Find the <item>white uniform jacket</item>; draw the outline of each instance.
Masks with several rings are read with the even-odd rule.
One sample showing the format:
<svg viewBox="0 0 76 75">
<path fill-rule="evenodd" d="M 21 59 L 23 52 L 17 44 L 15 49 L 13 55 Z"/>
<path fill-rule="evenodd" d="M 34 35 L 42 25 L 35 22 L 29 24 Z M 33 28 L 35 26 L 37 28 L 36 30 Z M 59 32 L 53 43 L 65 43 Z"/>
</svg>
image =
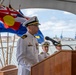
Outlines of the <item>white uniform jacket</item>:
<svg viewBox="0 0 76 75">
<path fill-rule="evenodd" d="M 18 61 L 18 65 L 20 66 L 18 67 L 18 75 L 29 75 L 28 71 L 30 71 L 30 69 L 32 65 L 36 64 L 37 62 L 39 62 L 38 55 L 39 54 L 39 50 L 38 50 L 38 42 L 37 42 L 37 39 L 34 36 L 27 32 L 25 35 L 26 35 L 27 37 L 21 38 L 18 40 L 18 43 L 17 43 L 17 54 L 16 53 L 17 61 Z M 29 70 L 27 71 L 27 70 Z"/>
<path fill-rule="evenodd" d="M 41 61 L 50 56 L 50 54 L 45 52 L 41 52 L 39 55 L 39 61 Z"/>
</svg>

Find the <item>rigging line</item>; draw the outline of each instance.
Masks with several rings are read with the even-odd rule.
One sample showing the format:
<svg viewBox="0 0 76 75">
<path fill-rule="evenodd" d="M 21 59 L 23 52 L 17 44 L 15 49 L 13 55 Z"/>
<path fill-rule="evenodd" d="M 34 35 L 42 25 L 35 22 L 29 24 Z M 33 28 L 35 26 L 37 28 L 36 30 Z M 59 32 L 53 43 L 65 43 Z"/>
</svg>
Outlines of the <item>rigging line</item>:
<svg viewBox="0 0 76 75">
<path fill-rule="evenodd" d="M 19 7 L 19 11 L 21 7 L 21 2 L 23 2 L 20 0 L 19 3 L 20 1 Z M 20 15 L 24 18 L 26 17 L 19 12 Z"/>
<path fill-rule="evenodd" d="M 2 0 L 1 5 L 3 4 L 4 0 Z"/>
<path fill-rule="evenodd" d="M 12 57 L 11 59 L 12 53 L 12 46 L 10 44 L 10 48 L 9 59 L 9 64 L 11 64 L 11 61 Z"/>
<path fill-rule="evenodd" d="M 3 68 L 3 64 L 1 59 L 0 57 L 0 62 Z"/>
<path fill-rule="evenodd" d="M 4 62 L 4 66 L 5 64 L 5 59 L 3 47 L 1 35 L 1 32 L 0 34 L 0 38 L 1 46 L 2 54 Z"/>
<path fill-rule="evenodd" d="M 9 5 L 11 5 L 11 0 L 9 0 Z"/>
<path fill-rule="evenodd" d="M 9 0 L 9 5 L 11 2 L 11 0 Z"/>
<path fill-rule="evenodd" d="M 11 61 L 13 53 L 15 41 L 15 34 L 13 40 L 13 45 L 11 47 L 11 51 L 10 60 L 10 64 L 11 62 Z"/>
<path fill-rule="evenodd" d="M 19 10 L 21 7 L 21 3 L 19 6 Z"/>
<path fill-rule="evenodd" d="M 7 49 L 6 54 L 6 64 L 4 65 L 8 65 L 8 55 L 9 47 L 8 49 L 9 45 L 9 33 L 7 33 L 7 47 L 6 51 Z"/>
</svg>

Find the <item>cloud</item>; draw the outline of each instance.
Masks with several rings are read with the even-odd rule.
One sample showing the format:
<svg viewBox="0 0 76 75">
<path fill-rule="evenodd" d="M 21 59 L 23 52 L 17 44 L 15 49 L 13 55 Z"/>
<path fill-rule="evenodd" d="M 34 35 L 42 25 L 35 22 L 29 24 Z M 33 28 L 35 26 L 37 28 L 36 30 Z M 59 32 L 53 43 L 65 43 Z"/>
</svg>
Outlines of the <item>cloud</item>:
<svg viewBox="0 0 76 75">
<path fill-rule="evenodd" d="M 39 20 L 40 20 L 41 25 L 39 27 L 41 31 L 42 31 L 44 34 L 49 34 L 49 32 L 52 32 L 52 34 L 56 34 L 57 32 L 58 34 L 61 33 L 63 31 L 66 32 L 67 35 L 67 32 L 75 32 L 76 31 L 76 18 L 74 17 L 74 15 L 68 12 L 65 12 L 64 11 L 62 13 L 57 12 L 55 13 L 55 11 L 52 13 L 52 11 L 50 12 L 50 11 L 48 12 L 48 10 L 45 9 L 26 9 L 26 10 L 24 10 L 25 13 L 24 14 L 28 16 L 38 16 L 38 18 L 40 18 Z M 57 14 L 57 15 L 56 14 Z M 73 16 L 72 16 L 73 15 Z"/>
<path fill-rule="evenodd" d="M 64 11 L 66 12 L 62 12 L 67 15 L 71 15 L 73 13 L 68 12 Z"/>
<path fill-rule="evenodd" d="M 42 23 L 41 24 L 40 29 L 43 31 L 51 31 L 51 30 L 55 32 L 58 31 L 63 31 L 61 30 L 68 31 L 72 31 L 76 30 L 76 24 L 74 22 L 74 24 L 69 21 L 69 22 L 64 21 L 66 20 L 59 20 L 53 21 L 49 20 L 49 21 Z"/>
<path fill-rule="evenodd" d="M 22 11 L 26 12 L 24 14 L 28 16 L 38 16 L 38 14 L 37 13 L 43 10 L 41 9 L 27 9 Z"/>
</svg>

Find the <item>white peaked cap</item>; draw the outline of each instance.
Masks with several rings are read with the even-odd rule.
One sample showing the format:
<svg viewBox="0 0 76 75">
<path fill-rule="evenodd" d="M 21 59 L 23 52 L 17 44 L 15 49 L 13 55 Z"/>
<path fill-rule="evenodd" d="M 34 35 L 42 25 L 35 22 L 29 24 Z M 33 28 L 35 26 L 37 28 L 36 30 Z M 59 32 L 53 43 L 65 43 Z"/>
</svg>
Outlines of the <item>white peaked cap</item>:
<svg viewBox="0 0 76 75">
<path fill-rule="evenodd" d="M 32 17 L 28 20 L 26 20 L 23 24 L 23 26 L 27 26 L 26 27 L 28 26 L 35 25 L 40 25 L 38 18 L 35 16 L 33 17 Z"/>
</svg>

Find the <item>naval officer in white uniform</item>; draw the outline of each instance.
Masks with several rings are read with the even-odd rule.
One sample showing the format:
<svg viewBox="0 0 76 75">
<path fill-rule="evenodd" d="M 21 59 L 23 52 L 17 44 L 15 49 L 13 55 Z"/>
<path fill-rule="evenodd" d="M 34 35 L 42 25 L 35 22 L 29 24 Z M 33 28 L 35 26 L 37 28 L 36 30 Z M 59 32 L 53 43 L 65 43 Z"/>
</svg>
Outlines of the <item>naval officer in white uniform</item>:
<svg viewBox="0 0 76 75">
<path fill-rule="evenodd" d="M 50 44 L 50 43 L 46 41 L 42 43 L 42 50 L 43 50 L 39 55 L 39 61 L 41 61 L 46 58 L 50 56 L 50 54 L 48 52 Z"/>
<path fill-rule="evenodd" d="M 39 62 L 38 56 L 39 52 L 38 48 L 38 44 L 37 40 L 34 35 L 35 34 L 37 33 L 39 29 L 38 24 L 39 26 L 39 22 L 36 16 L 33 17 L 24 23 L 24 24 L 27 28 L 27 33 L 22 36 L 23 37 L 19 39 L 17 43 L 17 51 L 16 55 L 18 64 L 18 75 L 30 75 L 31 66 Z"/>
</svg>

